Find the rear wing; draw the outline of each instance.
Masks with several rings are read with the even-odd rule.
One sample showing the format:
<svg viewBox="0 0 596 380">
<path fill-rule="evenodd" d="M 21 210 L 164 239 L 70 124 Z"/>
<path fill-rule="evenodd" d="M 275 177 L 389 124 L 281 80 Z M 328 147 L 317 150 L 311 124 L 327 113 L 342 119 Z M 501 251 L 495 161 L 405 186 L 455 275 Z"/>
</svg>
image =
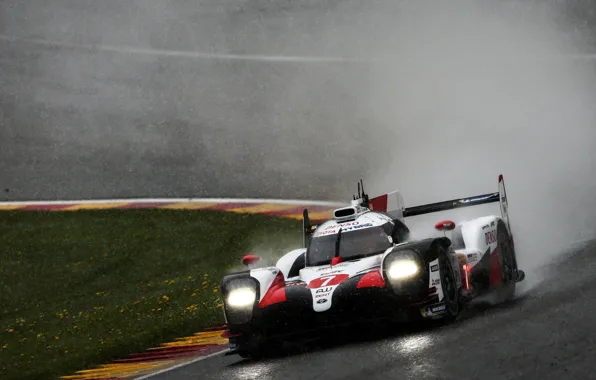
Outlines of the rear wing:
<svg viewBox="0 0 596 380">
<path fill-rule="evenodd" d="M 491 203 L 499 202 L 500 199 L 499 192 L 491 193 L 445 201 L 429 204 L 405 208 L 404 213 L 404 217 L 408 217 L 437 212 L 454 209 L 474 206 Z"/>
<path fill-rule="evenodd" d="M 434 203 L 404 208 L 397 210 L 393 209 L 387 201 L 388 196 L 395 193 L 385 194 L 370 200 L 371 205 L 375 205 L 370 208 L 376 211 L 392 212 L 401 211 L 404 217 L 408 217 L 461 208 L 500 202 L 501 214 L 509 229 L 508 203 L 503 175 L 498 176 L 498 191 L 496 192 L 455 199 Z"/>
<path fill-rule="evenodd" d="M 392 218 L 402 220 L 403 218 L 455 209 L 499 202 L 501 210 L 502 217 L 506 224 L 509 231 L 511 231 L 508 213 L 508 204 L 503 174 L 498 177 L 498 192 L 489 193 L 462 198 L 405 208 L 401 194 L 397 191 L 381 195 L 377 197 L 369 199 L 368 195 L 363 191 L 363 187 L 359 183 L 358 192 L 358 199 L 354 198 L 354 202 L 358 203 L 362 206 L 374 211 L 388 213 Z M 308 212 L 305 208 L 303 211 L 303 246 L 308 247 L 312 234 L 316 228 L 311 222 L 309 218 Z"/>
</svg>

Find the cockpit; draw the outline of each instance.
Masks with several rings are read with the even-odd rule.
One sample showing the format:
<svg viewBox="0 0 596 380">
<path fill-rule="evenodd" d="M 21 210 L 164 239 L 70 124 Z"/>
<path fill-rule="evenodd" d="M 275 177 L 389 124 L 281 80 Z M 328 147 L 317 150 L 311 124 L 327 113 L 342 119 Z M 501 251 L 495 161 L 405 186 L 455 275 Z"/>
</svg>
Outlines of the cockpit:
<svg viewBox="0 0 596 380">
<path fill-rule="evenodd" d="M 316 266 L 329 264 L 334 256 L 336 256 L 336 250 L 339 249 L 339 256 L 345 261 L 365 257 L 382 253 L 393 245 L 393 241 L 391 237 L 392 226 L 388 222 L 386 225 L 360 229 L 338 232 L 319 236 L 314 236 L 311 240 L 306 253 L 306 266 Z"/>
</svg>

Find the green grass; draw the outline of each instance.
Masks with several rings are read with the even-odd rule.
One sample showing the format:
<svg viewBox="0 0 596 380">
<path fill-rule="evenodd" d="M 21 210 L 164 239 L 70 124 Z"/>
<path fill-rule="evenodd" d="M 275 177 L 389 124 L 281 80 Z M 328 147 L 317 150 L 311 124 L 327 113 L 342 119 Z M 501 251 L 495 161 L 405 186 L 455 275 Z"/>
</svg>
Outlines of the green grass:
<svg viewBox="0 0 596 380">
<path fill-rule="evenodd" d="M 286 249 L 299 247 L 301 243 L 301 230 L 299 221 L 257 215 L 237 214 L 213 211 L 139 210 L 93 210 L 73 212 L 0 212 L 0 378 L 5 380 L 20 379 L 53 379 L 155 346 L 161 343 L 223 322 L 219 286 L 222 276 L 232 269 L 242 271 L 241 258 L 248 250 L 276 258 Z"/>
</svg>

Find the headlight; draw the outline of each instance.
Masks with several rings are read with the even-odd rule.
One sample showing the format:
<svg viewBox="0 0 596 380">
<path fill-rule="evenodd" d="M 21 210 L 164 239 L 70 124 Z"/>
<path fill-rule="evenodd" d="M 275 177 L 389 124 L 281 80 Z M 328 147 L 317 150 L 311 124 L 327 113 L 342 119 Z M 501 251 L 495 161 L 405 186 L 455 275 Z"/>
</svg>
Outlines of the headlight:
<svg viewBox="0 0 596 380">
<path fill-rule="evenodd" d="M 231 307 L 236 307 L 240 308 L 250 306 L 254 304 L 256 298 L 256 294 L 255 290 L 251 288 L 246 287 L 244 288 L 240 288 L 232 290 L 229 294 L 227 298 L 227 304 Z"/>
<path fill-rule="evenodd" d="M 417 274 L 419 270 L 418 264 L 414 260 L 406 259 L 399 259 L 392 262 L 387 270 L 387 274 L 389 278 L 393 280 L 404 279 L 413 276 Z"/>
</svg>

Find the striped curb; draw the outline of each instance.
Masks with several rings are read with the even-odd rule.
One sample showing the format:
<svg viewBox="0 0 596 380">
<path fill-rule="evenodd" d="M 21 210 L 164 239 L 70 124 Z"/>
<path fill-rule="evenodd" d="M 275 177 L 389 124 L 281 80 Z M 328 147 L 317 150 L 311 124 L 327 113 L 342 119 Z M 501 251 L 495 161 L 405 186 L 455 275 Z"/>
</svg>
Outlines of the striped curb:
<svg viewBox="0 0 596 380">
<path fill-rule="evenodd" d="M 155 348 L 151 348 L 143 353 L 131 354 L 126 358 L 115 360 L 109 364 L 101 365 L 93 369 L 82 370 L 73 375 L 60 377 L 64 380 L 114 380 L 145 379 L 159 372 L 163 372 L 174 367 L 179 367 L 212 355 L 224 352 L 228 349 L 228 340 L 221 337 L 225 327 L 218 327 L 200 332 L 184 338 L 178 338 L 174 342 L 164 343 Z"/>
</svg>

